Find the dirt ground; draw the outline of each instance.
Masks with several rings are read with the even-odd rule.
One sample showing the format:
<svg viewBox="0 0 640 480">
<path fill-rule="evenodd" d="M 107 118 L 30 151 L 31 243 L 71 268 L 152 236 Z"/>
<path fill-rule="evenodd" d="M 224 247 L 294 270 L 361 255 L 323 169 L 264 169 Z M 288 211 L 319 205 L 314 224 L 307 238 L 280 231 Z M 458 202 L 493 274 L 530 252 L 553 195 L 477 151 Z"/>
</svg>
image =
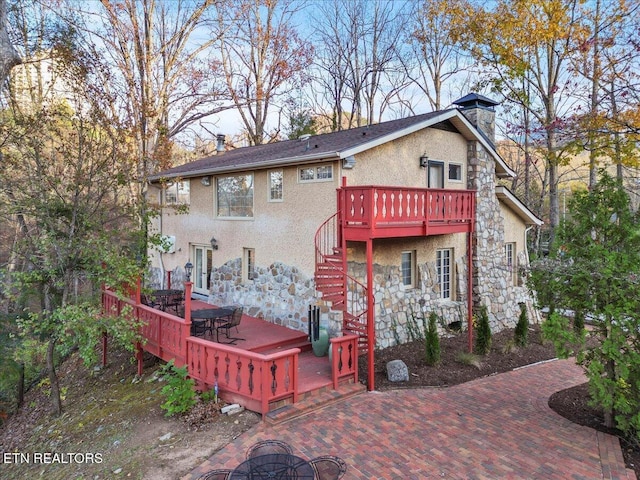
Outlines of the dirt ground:
<svg viewBox="0 0 640 480">
<path fill-rule="evenodd" d="M 27 395 L 23 408 L 0 429 L 0 452 L 13 452 L 23 455 L 13 456 L 14 464 L 0 463 L 0 479 L 24 479 L 44 475 L 49 479 L 108 479 L 117 478 L 174 480 L 190 471 L 215 452 L 260 421 L 260 415 L 247 411 L 231 416 L 219 414 L 219 405 L 212 403 L 197 405 L 188 416 L 167 418 L 160 406 L 163 401 L 160 391 L 164 383 L 157 374 L 158 364 L 147 366 L 141 379 L 136 378 L 136 365 L 131 362 L 131 353 L 115 352 L 109 356 L 109 365 L 104 369 L 87 370 L 77 357 L 72 357 L 58 370 L 65 398 L 63 415 L 57 419 L 49 416 L 48 382 L 33 389 Z M 81 454 L 57 459 L 47 453 Z"/>
<path fill-rule="evenodd" d="M 173 480 L 187 473 L 220 448 L 260 421 L 259 415 L 246 411 L 231 417 L 219 414 L 219 405 L 201 403 L 188 415 L 176 418 L 166 418 L 160 406 L 162 399 L 159 393 L 163 385 L 156 374 L 159 364 L 147 365 L 143 379 L 136 379 L 136 366 L 132 363 L 130 354 L 121 352 L 110 355 L 108 368 L 88 370 L 74 356 L 60 368 L 61 383 L 66 394 L 64 415 L 56 419 L 48 415 L 49 402 L 47 382 L 29 391 L 23 408 L 0 429 L 0 451 L 31 455 L 30 462 L 12 463 L 0 464 L 0 479 L 20 479 L 44 475 L 53 480 L 127 478 L 136 479 Z M 556 357 L 552 345 L 541 340 L 538 328 L 534 325 L 530 330 L 528 348 L 514 348 L 513 329 L 493 335 L 492 351 L 475 365 L 471 360 L 461 358 L 461 353 L 468 351 L 468 340 L 465 332 L 441 339 L 441 362 L 436 368 L 424 364 L 424 342 L 415 342 L 376 352 L 376 390 L 429 386 L 449 386 Z M 604 431 L 602 414 L 588 405 L 588 393 L 585 385 L 555 393 L 550 402 L 551 408 L 574 422 Z M 408 366 L 410 381 L 401 385 L 390 383 L 386 377 L 386 362 L 401 358 Z M 84 463 L 35 463 L 34 455 L 49 452 L 82 453 L 74 459 Z M 640 450 L 637 445 L 622 441 L 626 463 L 640 477 Z M 365 357 L 360 357 L 360 379 L 367 379 Z M 88 461 L 88 454 L 100 454 L 101 462 Z"/>
</svg>

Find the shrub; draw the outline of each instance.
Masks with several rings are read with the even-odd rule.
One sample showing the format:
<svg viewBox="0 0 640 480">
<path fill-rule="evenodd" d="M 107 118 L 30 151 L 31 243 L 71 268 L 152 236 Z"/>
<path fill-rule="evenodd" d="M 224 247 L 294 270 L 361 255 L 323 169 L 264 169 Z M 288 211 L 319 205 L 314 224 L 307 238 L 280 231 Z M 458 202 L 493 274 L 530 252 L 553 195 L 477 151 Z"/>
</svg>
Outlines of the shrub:
<svg viewBox="0 0 640 480">
<path fill-rule="evenodd" d="M 163 378 L 167 383 L 161 390 L 162 395 L 167 399 L 160 407 L 166 411 L 166 416 L 170 416 L 187 412 L 197 403 L 197 395 L 195 389 L 195 380 L 188 378 L 187 366 L 176 368 L 172 360 L 163 367 L 161 371 Z"/>
<path fill-rule="evenodd" d="M 436 365 L 440 362 L 440 344 L 437 326 L 437 315 L 435 312 L 431 312 L 429 316 L 428 326 L 426 330 L 425 338 L 426 356 L 426 363 L 431 366 Z"/>
<path fill-rule="evenodd" d="M 519 319 L 515 328 L 514 335 L 514 340 L 516 345 L 522 347 L 526 347 L 528 343 L 528 336 L 529 324 L 527 311 L 525 303 L 521 303 L 520 306 L 521 311 L 520 312 Z"/>
<path fill-rule="evenodd" d="M 578 310 L 575 312 L 573 325 L 574 331 L 577 335 L 579 335 L 584 331 L 585 325 L 585 316 L 583 311 L 582 310 Z"/>
<path fill-rule="evenodd" d="M 459 352 L 456 357 L 456 361 L 465 365 L 469 365 L 474 367 L 478 369 L 482 369 L 482 363 L 481 359 L 478 355 L 468 352 Z"/>
<path fill-rule="evenodd" d="M 484 304 L 480 308 L 477 320 L 477 328 L 475 344 L 475 353 L 479 355 L 485 355 L 489 353 L 491 349 L 491 344 L 492 340 L 487 308 Z"/>
</svg>

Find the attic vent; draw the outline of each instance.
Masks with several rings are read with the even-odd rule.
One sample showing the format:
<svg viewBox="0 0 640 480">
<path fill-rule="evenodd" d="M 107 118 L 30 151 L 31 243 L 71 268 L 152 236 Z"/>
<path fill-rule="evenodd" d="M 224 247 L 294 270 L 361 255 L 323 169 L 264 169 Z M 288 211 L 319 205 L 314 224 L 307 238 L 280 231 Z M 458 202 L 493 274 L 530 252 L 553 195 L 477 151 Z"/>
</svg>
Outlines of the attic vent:
<svg viewBox="0 0 640 480">
<path fill-rule="evenodd" d="M 297 138 L 301 141 L 304 141 L 309 139 L 311 136 L 311 134 L 304 134 L 300 136 Z"/>
</svg>

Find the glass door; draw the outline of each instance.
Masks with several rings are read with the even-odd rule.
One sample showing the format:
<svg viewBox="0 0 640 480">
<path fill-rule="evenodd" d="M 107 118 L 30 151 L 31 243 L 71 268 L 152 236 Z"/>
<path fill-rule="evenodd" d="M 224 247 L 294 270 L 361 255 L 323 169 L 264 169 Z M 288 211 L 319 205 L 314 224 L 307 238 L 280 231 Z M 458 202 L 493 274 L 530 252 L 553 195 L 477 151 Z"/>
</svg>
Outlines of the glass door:
<svg viewBox="0 0 640 480">
<path fill-rule="evenodd" d="M 210 247 L 206 247 L 194 246 L 194 272 L 193 276 L 194 286 L 194 292 L 208 295 L 210 290 L 211 282 L 212 261 L 213 251 Z"/>
<path fill-rule="evenodd" d="M 428 188 L 444 188 L 444 162 L 432 161 L 428 161 Z"/>
</svg>

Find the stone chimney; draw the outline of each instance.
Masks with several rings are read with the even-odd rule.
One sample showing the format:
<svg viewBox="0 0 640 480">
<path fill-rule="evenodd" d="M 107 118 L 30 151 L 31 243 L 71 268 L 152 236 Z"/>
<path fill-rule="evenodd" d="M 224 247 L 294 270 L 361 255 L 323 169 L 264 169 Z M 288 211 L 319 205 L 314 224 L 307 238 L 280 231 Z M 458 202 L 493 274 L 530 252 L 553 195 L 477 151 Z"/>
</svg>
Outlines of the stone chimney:
<svg viewBox="0 0 640 480">
<path fill-rule="evenodd" d="M 492 100 L 479 94 L 471 93 L 460 99 L 453 102 L 453 104 L 459 107 L 465 117 L 490 141 L 492 145 L 495 145 L 495 106 L 500 104 Z"/>
<path fill-rule="evenodd" d="M 219 155 L 225 152 L 225 135 L 223 134 L 217 134 L 216 138 L 217 142 L 216 149 L 216 154 Z"/>
</svg>

